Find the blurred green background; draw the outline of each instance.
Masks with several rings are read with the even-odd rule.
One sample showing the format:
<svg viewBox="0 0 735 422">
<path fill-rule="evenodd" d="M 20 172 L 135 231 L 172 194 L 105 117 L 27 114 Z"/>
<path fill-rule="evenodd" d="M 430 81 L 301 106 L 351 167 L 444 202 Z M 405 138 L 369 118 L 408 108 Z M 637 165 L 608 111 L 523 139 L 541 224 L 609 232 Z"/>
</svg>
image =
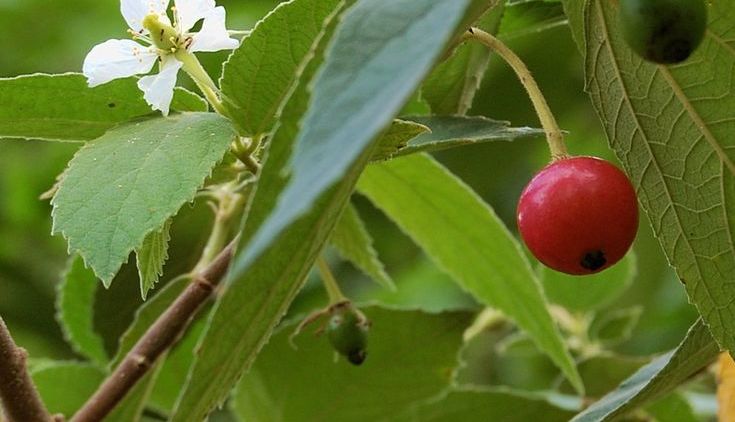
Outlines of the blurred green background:
<svg viewBox="0 0 735 422">
<path fill-rule="evenodd" d="M 51 237 L 50 205 L 37 197 L 49 188 L 79 145 L 3 140 L 0 144 L 0 312 L 19 343 L 28 349 L 33 358 L 74 358 L 73 352 L 65 344 L 54 317 L 54 290 L 67 261 L 65 242 L 59 237 Z M 30 73 L 80 72 L 84 56 L 92 46 L 110 38 L 126 38 L 126 28 L 116 1 L 76 0 L 0 0 L 0 25 L 6 34 L 6 46 L 0 56 L 0 78 Z M 602 156 L 614 161 L 595 113 L 584 91 L 583 64 L 567 27 L 562 24 L 538 34 L 516 35 L 507 40 L 533 71 L 561 126 L 569 132 L 568 145 L 573 154 Z M 669 349 L 679 342 L 696 315 L 651 232 L 647 218 L 643 215 L 635 249 L 638 259 L 638 275 L 629 289 L 608 308 L 617 309 L 640 305 L 644 311 L 631 339 L 615 347 L 617 352 L 628 355 L 647 355 Z M 549 159 L 544 140 L 537 138 L 508 143 L 502 142 L 464 147 L 436 154 L 438 158 L 475 189 L 514 231 L 515 204 L 524 185 Z M 354 199 L 376 241 L 376 247 L 390 274 L 404 287 L 400 293 L 439 306 L 468 301 L 395 226 L 359 196 Z M 515 126 L 539 126 L 533 109 L 516 77 L 502 62 L 494 58 L 470 113 L 510 121 Z M 125 328 L 140 301 L 134 268 L 127 266 L 109 290 L 98 293 L 96 322 L 98 330 L 104 334 L 109 348 L 114 350 L 116 337 Z M 167 266 L 165 278 L 171 278 L 194 262 L 207 234 L 209 215 L 205 207 L 196 204 L 185 208 L 173 225 L 172 266 Z M 228 27 L 246 30 L 279 2 L 271 0 L 219 1 L 228 10 Z M 357 297 L 374 297 L 373 285 L 350 266 L 334 260 L 339 280 Z M 323 299 L 320 285 L 310 282 L 298 306 L 304 310 Z M 209 71 L 216 76 L 225 53 L 213 53 L 202 58 Z M 524 27 L 523 15 L 507 25 Z M 535 369 L 554 371 L 547 364 Z"/>
</svg>

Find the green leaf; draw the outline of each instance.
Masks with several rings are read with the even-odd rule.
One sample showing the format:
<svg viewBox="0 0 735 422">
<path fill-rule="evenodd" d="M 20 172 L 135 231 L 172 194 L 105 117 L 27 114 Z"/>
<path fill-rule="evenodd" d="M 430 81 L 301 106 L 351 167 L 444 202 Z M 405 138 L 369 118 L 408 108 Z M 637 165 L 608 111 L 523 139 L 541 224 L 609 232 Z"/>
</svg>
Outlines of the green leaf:
<svg viewBox="0 0 735 422">
<path fill-rule="evenodd" d="M 357 211 L 352 205 L 348 205 L 345 209 L 336 226 L 333 234 L 331 238 L 331 243 L 343 257 L 351 262 L 359 269 L 378 283 L 387 289 L 395 290 L 395 285 L 385 270 L 373 246 L 373 241 Z"/>
<path fill-rule="evenodd" d="M 599 309 L 612 302 L 628 288 L 637 275 L 637 261 L 634 253 L 630 251 L 619 263 L 603 272 L 586 276 L 572 276 L 558 272 L 542 266 L 539 273 L 546 295 L 550 302 L 563 306 L 571 311 L 577 311 L 581 312 Z"/>
<path fill-rule="evenodd" d="M 660 422 L 670 421 L 683 422 L 697 422 L 702 420 L 695 415 L 691 405 L 681 394 L 674 393 L 650 405 L 646 409 L 647 413 L 654 417 Z"/>
<path fill-rule="evenodd" d="M 66 339 L 75 351 L 85 356 L 100 366 L 105 365 L 109 359 L 105 349 L 103 339 L 95 332 L 94 327 L 93 305 L 98 284 L 97 279 L 92 271 L 86 268 L 81 257 L 75 256 L 71 261 L 64 277 L 58 286 L 56 307 L 58 320 Z"/>
<path fill-rule="evenodd" d="M 276 121 L 280 108 L 290 92 L 298 76 L 297 71 L 311 50 L 313 43 L 320 35 L 325 22 L 335 9 L 340 0 L 292 0 L 281 4 L 258 23 L 224 64 L 221 86 L 225 99 L 224 104 L 232 118 L 244 133 L 251 136 L 259 136 L 270 131 Z"/>
<path fill-rule="evenodd" d="M 474 97 L 479 87 L 489 63 L 491 53 L 489 49 L 478 43 L 471 42 L 460 45 L 449 59 L 436 66 L 423 84 L 421 90 L 421 96 L 429 105 L 433 114 L 448 115 L 463 115 L 471 108 Z M 473 24 L 492 34 L 496 33 L 500 24 L 505 8 L 505 1 L 484 1 L 484 8 L 491 7 L 480 20 Z"/>
<path fill-rule="evenodd" d="M 531 0 L 511 3 L 506 7 L 501 26 L 500 25 L 499 36 L 506 40 L 531 34 L 537 34 L 542 31 L 567 24 L 567 20 L 561 2 L 552 2 L 541 0 Z"/>
<path fill-rule="evenodd" d="M 635 307 L 615 310 L 598 316 L 592 323 L 590 327 L 590 337 L 594 340 L 598 341 L 609 347 L 610 346 L 616 345 L 629 339 L 640 318 L 643 310 L 639 305 Z"/>
<path fill-rule="evenodd" d="M 371 159 L 373 161 L 379 161 L 389 159 L 399 151 L 407 146 L 408 142 L 412 139 L 420 135 L 432 131 L 427 127 L 417 123 L 399 119 L 395 119 L 389 128 L 381 137 Z"/>
<path fill-rule="evenodd" d="M 600 397 L 608 393 L 633 374 L 644 365 L 649 363 L 652 359 L 645 357 L 633 357 L 606 353 L 587 358 L 578 362 L 577 366 L 585 386 L 585 390 L 587 397 Z M 563 393 L 573 394 L 573 388 L 565 380 L 558 389 Z"/>
<path fill-rule="evenodd" d="M 187 202 L 191 200 L 212 169 L 228 149 L 233 135 L 231 126 L 227 120 L 213 113 L 184 113 L 166 118 L 158 118 L 119 126 L 81 148 L 70 162 L 52 202 L 53 233 L 62 233 L 69 243 L 69 251 L 79 253 L 107 287 L 133 248 L 140 248 L 147 234 L 159 228 Z"/>
<path fill-rule="evenodd" d="M 359 368 L 342 359 L 335 362 L 334 351 L 324 336 L 315 336 L 308 330 L 294 340 L 299 349 L 294 349 L 289 343 L 289 336 L 294 328 L 293 324 L 286 325 L 275 334 L 264 348 L 250 372 L 244 376 L 237 389 L 232 404 L 235 412 L 242 420 L 325 421 L 348 421 L 353 422 L 391 420 L 396 415 L 407 411 L 414 402 L 431 398 L 449 386 L 458 350 L 462 343 L 462 333 L 471 320 L 471 314 L 465 312 L 430 314 L 414 311 L 396 311 L 371 307 L 362 309 L 372 323 L 368 340 L 367 359 Z M 314 388 L 315 380 L 319 380 L 319 388 Z"/>
<path fill-rule="evenodd" d="M 731 300 L 735 290 L 735 253 L 732 232 L 729 225 L 735 205 L 729 200 L 724 187 L 735 170 L 735 152 L 732 134 L 735 130 L 735 96 L 730 95 L 734 76 L 731 68 L 735 65 L 735 44 L 731 40 L 731 22 L 735 20 L 735 0 L 712 2 L 709 8 L 710 20 L 704 41 L 686 62 L 676 66 L 656 66 L 640 59 L 625 43 L 618 25 L 617 8 L 610 1 L 594 0 L 586 8 L 585 21 L 587 90 L 604 125 L 611 145 L 638 190 L 639 198 L 667 257 L 686 287 L 690 300 L 697 308 L 714 337 L 724 349 L 735 350 L 735 301 Z"/>
<path fill-rule="evenodd" d="M 0 78 L 0 138 L 19 138 L 61 141 L 85 141 L 97 138 L 115 125 L 153 113 L 150 107 L 145 101 L 135 78 L 119 79 L 94 88 L 88 88 L 84 75 L 71 73 L 57 75 L 39 74 L 21 76 L 13 78 Z M 177 87 L 171 108 L 177 111 L 207 111 L 207 105 L 200 96 Z"/>
<path fill-rule="evenodd" d="M 158 281 L 163 272 L 163 268 L 165 263 L 168 258 L 168 246 L 170 239 L 169 229 L 172 220 L 168 219 L 160 230 L 151 232 L 146 236 L 141 246 L 135 249 L 142 298 L 145 300 L 148 293 Z"/>
<path fill-rule="evenodd" d="M 461 146 L 494 141 L 511 141 L 520 138 L 543 135 L 543 130 L 525 127 L 514 128 L 507 122 L 494 120 L 480 116 L 465 117 L 461 116 L 409 116 L 404 119 L 429 127 L 430 132 L 421 134 L 411 140 L 403 147 L 394 152 L 390 157 L 397 157 L 416 153 L 442 150 Z"/>
<path fill-rule="evenodd" d="M 459 387 L 448 392 L 445 396 L 418 407 L 412 421 L 430 422 L 481 421 L 525 422 L 535 420 L 547 422 L 566 421 L 574 414 L 551 404 L 540 395 L 512 390 L 500 387 L 493 388 L 465 387 Z"/>
<path fill-rule="evenodd" d="M 483 303 L 498 309 L 511 318 L 534 339 L 540 349 L 549 355 L 579 391 L 583 389 L 572 359 L 550 315 L 538 281 L 519 245 L 492 210 L 467 186 L 427 155 L 416 155 L 384 163 L 370 165 L 358 184 L 358 190 L 380 208 L 425 250 L 428 255 L 458 283 Z"/>
<path fill-rule="evenodd" d="M 105 377 L 104 371 L 95 365 L 76 362 L 51 362 L 37 367 L 31 372 L 31 376 L 46 407 L 53 414 L 58 413 L 69 416 L 76 412 L 96 390 Z"/>
<path fill-rule="evenodd" d="M 703 368 L 710 364 L 719 354 L 719 348 L 702 321 L 698 320 L 692 327 L 683 341 L 676 349 L 656 359 L 649 364 L 643 367 L 620 385 L 617 389 L 611 392 L 576 416 L 572 421 L 579 422 L 608 421 L 668 394 Z"/>
<path fill-rule="evenodd" d="M 320 73 L 313 84 L 313 95 L 310 102 L 306 89 L 321 60 L 310 62 L 301 83 L 284 110 L 280 125 L 270 142 L 271 146 L 250 210 L 242 240 L 246 246 L 237 254 L 230 271 L 229 282 L 218 303 L 200 348 L 198 358 L 172 420 L 201 420 L 215 406 L 224 400 L 239 376 L 247 369 L 300 288 L 313 263 L 331 232 L 376 144 L 375 140 L 415 89 L 454 31 L 468 1 L 412 0 L 361 0 L 345 14 Z M 300 133 L 297 123 L 308 104 Z M 284 174 L 290 159 L 290 181 Z M 238 339 L 224 333 L 240 332 Z M 315 56 L 321 57 L 322 45 Z M 294 144 L 293 158 L 289 152 Z"/>
</svg>

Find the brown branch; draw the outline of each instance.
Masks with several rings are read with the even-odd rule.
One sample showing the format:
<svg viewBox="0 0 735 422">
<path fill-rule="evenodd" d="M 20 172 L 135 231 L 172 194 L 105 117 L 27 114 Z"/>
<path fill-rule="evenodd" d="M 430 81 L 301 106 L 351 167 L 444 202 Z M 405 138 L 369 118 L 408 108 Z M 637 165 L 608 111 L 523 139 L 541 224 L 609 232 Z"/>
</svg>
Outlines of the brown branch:
<svg viewBox="0 0 735 422">
<path fill-rule="evenodd" d="M 95 393 L 73 417 L 70 422 L 97 422 L 102 420 L 124 397 L 128 392 L 145 374 L 154 364 L 159 356 L 173 345 L 181 336 L 201 306 L 210 296 L 216 286 L 224 276 L 232 258 L 237 239 L 235 239 L 206 267 L 194 277 L 189 285 L 138 341 L 114 371 L 107 378 Z"/>
<path fill-rule="evenodd" d="M 53 420 L 45 407 L 27 370 L 26 364 L 27 352 L 16 345 L 11 336 L 4 321 L 0 317 L 0 399 L 5 416 L 9 422 L 48 422 Z"/>
</svg>

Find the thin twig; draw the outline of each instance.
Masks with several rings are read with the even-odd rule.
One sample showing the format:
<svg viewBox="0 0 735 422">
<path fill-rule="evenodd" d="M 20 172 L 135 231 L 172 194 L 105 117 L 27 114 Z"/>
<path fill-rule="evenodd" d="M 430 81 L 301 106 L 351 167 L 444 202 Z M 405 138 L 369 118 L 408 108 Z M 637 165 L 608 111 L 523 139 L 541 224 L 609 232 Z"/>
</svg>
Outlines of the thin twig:
<svg viewBox="0 0 735 422">
<path fill-rule="evenodd" d="M 9 422 L 48 422 L 54 420 L 45 407 L 27 370 L 27 352 L 16 345 L 11 336 L 4 321 L 0 317 L 0 399 L 5 416 Z"/>
<path fill-rule="evenodd" d="M 214 289 L 224 276 L 229 266 L 238 239 L 234 239 L 206 268 L 194 276 L 191 283 L 136 343 L 120 364 L 98 389 L 95 393 L 73 417 L 70 422 L 99 422 L 124 398 L 127 393 L 145 374 L 154 364 L 160 355 L 171 347 L 182 335 L 203 303 L 210 297 Z"/>
</svg>

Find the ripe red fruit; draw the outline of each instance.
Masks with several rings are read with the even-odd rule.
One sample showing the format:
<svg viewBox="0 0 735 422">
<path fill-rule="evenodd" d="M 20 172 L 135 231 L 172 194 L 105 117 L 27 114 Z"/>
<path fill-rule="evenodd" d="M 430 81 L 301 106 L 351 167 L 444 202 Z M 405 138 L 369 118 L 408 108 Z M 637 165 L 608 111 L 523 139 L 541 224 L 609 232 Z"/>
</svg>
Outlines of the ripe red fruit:
<svg viewBox="0 0 735 422">
<path fill-rule="evenodd" d="M 616 167 L 604 160 L 592 157 L 573 157 L 553 162 L 538 173 L 525 188 L 519 200 L 517 215 L 518 226 L 523 240 L 536 258 L 549 267 L 558 271 L 575 275 L 596 273 L 618 262 L 627 252 L 635 237 L 638 224 L 638 210 L 635 190 L 626 175 Z"/>
</svg>

